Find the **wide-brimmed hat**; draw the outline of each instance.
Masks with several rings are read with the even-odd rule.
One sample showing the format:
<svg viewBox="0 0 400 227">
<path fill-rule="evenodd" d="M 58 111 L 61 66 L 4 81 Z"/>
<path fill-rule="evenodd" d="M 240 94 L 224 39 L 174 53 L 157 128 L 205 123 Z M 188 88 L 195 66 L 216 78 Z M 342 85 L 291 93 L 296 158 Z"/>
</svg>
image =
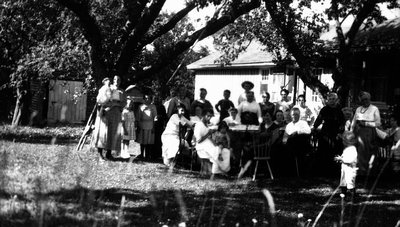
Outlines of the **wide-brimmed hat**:
<svg viewBox="0 0 400 227">
<path fill-rule="evenodd" d="M 248 84 L 251 90 L 252 89 L 254 88 L 254 84 L 252 82 L 248 81 L 244 81 L 244 83 L 243 81 L 241 85 L 244 90 L 245 83 L 246 84 Z"/>
</svg>

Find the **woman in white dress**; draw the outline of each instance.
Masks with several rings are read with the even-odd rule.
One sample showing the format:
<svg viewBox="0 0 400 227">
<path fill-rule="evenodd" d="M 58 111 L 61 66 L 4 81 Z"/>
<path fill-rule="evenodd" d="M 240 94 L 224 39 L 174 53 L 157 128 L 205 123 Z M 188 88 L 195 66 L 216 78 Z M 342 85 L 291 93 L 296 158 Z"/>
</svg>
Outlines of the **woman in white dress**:
<svg viewBox="0 0 400 227">
<path fill-rule="evenodd" d="M 357 149 L 358 153 L 358 159 L 359 175 L 363 175 L 365 176 L 368 172 L 369 167 L 369 163 L 371 156 L 376 154 L 378 150 L 376 127 L 380 127 L 381 123 L 380 113 L 378 108 L 370 103 L 371 99 L 371 95 L 367 92 L 361 92 L 359 97 L 362 105 L 356 109 L 352 123 L 351 128 L 357 137 L 359 142 Z"/>
<path fill-rule="evenodd" d="M 193 123 L 184 117 L 185 111 L 185 107 L 182 105 L 177 105 L 177 113 L 171 116 L 161 137 L 162 145 L 162 154 L 163 160 L 165 165 L 170 166 L 173 159 L 176 155 L 179 149 L 180 141 L 180 135 L 179 137 L 180 130 L 180 126 L 186 126 L 192 127 Z"/>
<path fill-rule="evenodd" d="M 207 127 L 212 116 L 211 110 L 203 110 L 201 121 L 196 123 L 194 130 L 194 136 L 196 139 L 196 147 L 197 153 L 200 159 L 208 159 L 212 164 L 211 174 L 227 173 L 230 169 L 230 150 L 225 148 L 221 149 L 216 145 L 212 139 L 212 134 L 216 131 Z"/>
</svg>

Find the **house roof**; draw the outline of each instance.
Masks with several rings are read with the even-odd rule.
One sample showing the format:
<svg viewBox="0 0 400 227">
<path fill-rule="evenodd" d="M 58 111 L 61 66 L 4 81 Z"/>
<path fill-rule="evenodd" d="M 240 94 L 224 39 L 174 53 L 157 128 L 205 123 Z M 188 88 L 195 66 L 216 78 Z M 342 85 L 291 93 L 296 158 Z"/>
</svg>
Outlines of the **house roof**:
<svg viewBox="0 0 400 227">
<path fill-rule="evenodd" d="M 391 20 L 386 21 L 368 30 L 360 32 L 356 37 L 355 41 L 352 48 L 356 51 L 361 50 L 361 51 L 376 50 L 400 49 L 400 18 L 396 18 Z"/>
<path fill-rule="evenodd" d="M 246 67 L 250 68 L 267 66 L 271 66 L 275 65 L 274 61 L 274 56 L 263 49 L 262 44 L 256 41 L 252 41 L 246 50 L 240 53 L 237 58 L 228 65 L 224 66 L 226 68 L 234 68 L 238 67 L 242 68 Z M 192 70 L 195 69 L 220 68 L 222 64 L 216 63 L 216 62 L 222 54 L 221 52 L 215 52 L 199 60 L 188 65 L 187 68 Z"/>
<path fill-rule="evenodd" d="M 367 30 L 365 30 L 358 32 L 352 45 L 351 50 L 354 52 L 375 51 L 390 50 L 400 50 L 400 18 L 396 18 L 391 20 L 388 20 Z M 321 38 L 329 48 L 333 49 L 338 49 L 337 35 L 334 26 L 329 31 L 321 36 Z M 350 28 L 345 28 L 346 31 Z"/>
</svg>

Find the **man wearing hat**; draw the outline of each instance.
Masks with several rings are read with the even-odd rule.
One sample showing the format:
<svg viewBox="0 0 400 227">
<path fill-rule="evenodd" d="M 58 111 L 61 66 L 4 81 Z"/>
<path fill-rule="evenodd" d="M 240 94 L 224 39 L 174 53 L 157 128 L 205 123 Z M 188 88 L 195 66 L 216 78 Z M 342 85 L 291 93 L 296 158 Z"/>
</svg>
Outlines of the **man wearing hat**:
<svg viewBox="0 0 400 227">
<path fill-rule="evenodd" d="M 245 81 L 241 84 L 242 88 L 246 91 L 240 95 L 238 99 L 238 104 L 239 104 L 243 101 L 247 100 L 247 99 L 246 95 L 254 88 L 254 84 L 252 82 L 248 81 Z M 254 100 L 255 102 L 255 99 Z"/>
</svg>

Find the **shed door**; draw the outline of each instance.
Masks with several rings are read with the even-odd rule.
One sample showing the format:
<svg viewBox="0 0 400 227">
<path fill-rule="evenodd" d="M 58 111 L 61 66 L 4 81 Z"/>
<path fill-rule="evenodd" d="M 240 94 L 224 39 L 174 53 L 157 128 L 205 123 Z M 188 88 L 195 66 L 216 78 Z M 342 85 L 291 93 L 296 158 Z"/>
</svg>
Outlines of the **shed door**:
<svg viewBox="0 0 400 227">
<path fill-rule="evenodd" d="M 48 115 L 47 115 L 49 123 L 63 122 L 74 123 L 84 123 L 86 116 L 86 103 L 87 99 L 86 94 L 82 94 L 83 82 L 75 81 L 55 80 L 51 80 L 49 84 L 49 100 Z"/>
</svg>

